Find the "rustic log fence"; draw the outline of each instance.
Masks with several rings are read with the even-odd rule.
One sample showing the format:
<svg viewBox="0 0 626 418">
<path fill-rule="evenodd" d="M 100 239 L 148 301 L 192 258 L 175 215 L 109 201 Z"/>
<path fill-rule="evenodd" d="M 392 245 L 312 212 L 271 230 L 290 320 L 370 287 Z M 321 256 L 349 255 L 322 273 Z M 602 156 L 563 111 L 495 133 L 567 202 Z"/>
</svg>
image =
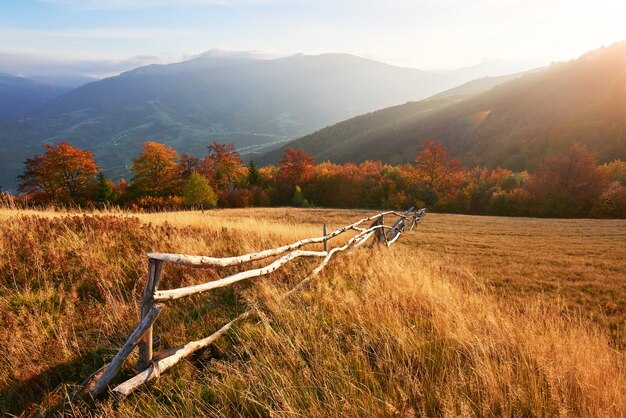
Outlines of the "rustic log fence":
<svg viewBox="0 0 626 418">
<path fill-rule="evenodd" d="M 416 210 L 412 207 L 403 214 L 391 211 L 364 218 L 350 225 L 345 226 L 328 233 L 324 224 L 322 237 L 304 239 L 294 243 L 276 248 L 234 257 L 219 258 L 163 253 L 148 253 L 148 278 L 142 295 L 140 318 L 139 324 L 113 359 L 91 375 L 83 383 L 80 393 L 96 396 L 104 392 L 134 348 L 138 345 L 139 355 L 137 367 L 141 372 L 112 390 L 115 395 L 125 397 L 142 385 L 159 377 L 161 373 L 168 369 L 184 358 L 197 351 L 210 345 L 222 336 L 237 322 L 247 317 L 252 313 L 251 309 L 238 316 L 208 337 L 157 353 L 153 353 L 153 325 L 167 302 L 194 295 L 225 286 L 244 280 L 269 274 L 294 259 L 301 257 L 318 257 L 323 259 L 309 275 L 282 297 L 288 297 L 306 284 L 325 267 L 334 254 L 350 249 L 354 251 L 374 236 L 371 246 L 378 244 L 392 245 L 405 230 L 407 225 L 411 231 L 425 215 L 425 209 Z M 168 262 L 190 267 L 203 268 L 233 266 L 277 256 L 281 256 L 263 267 L 240 272 L 211 282 L 168 290 L 157 290 L 163 268 L 163 263 Z M 327 250 L 328 241 L 348 231 L 358 232 L 344 244 Z M 301 250 L 303 246 L 321 243 L 325 246 L 323 251 Z M 399 218 L 390 226 L 385 226 L 384 216 L 393 216 Z M 366 229 L 360 225 L 373 221 Z"/>
</svg>

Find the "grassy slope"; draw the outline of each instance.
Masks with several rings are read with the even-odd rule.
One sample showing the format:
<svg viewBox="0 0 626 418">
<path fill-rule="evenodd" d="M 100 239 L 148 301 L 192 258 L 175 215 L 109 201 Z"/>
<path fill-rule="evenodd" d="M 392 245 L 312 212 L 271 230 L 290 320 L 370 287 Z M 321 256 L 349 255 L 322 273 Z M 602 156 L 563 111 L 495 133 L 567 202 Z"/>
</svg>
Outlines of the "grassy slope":
<svg viewBox="0 0 626 418">
<path fill-rule="evenodd" d="M 572 221 L 512 219 L 430 214 L 416 232 L 403 236 L 395 248 L 359 252 L 336 259 L 306 291 L 287 303 L 277 303 L 275 298 L 313 266 L 301 261 L 267 279 L 175 304 L 160 317 L 156 332 L 163 348 L 207 335 L 250 303 L 262 307 L 258 319 L 245 323 L 210 350 L 167 372 L 154 386 L 118 404 L 106 399 L 93 405 L 64 403 L 66 390 L 111 357 L 135 325 L 140 290 L 145 280 L 145 253 L 152 250 L 223 255 L 239 254 L 319 234 L 322 221 L 338 227 L 362 215 L 354 211 L 256 209 L 147 215 L 63 216 L 59 213 L 31 213 L 0 209 L 0 340 L 10 342 L 0 347 L 0 411 L 16 413 L 61 409 L 75 415 L 261 415 L 356 416 L 370 414 L 386 416 L 443 415 L 550 415 L 617 416 L 626 414 L 624 340 L 618 329 L 624 325 L 625 248 L 626 221 Z M 203 281 L 218 273 L 167 266 L 162 288 Z"/>
</svg>

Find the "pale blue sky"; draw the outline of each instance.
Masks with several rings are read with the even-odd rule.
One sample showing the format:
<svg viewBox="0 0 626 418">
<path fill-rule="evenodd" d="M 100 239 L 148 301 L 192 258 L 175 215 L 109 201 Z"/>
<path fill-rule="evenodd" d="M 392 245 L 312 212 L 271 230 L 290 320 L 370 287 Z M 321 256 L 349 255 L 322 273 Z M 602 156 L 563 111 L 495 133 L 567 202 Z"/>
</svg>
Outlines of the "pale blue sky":
<svg viewBox="0 0 626 418">
<path fill-rule="evenodd" d="M 626 2 L 613 0 L 580 1 L 576 0 L 442 0 L 438 1 L 408 0 L 185 0 L 0 0 L 0 70 L 26 68 L 40 65 L 66 72 L 70 61 L 80 73 L 113 73 L 145 63 L 178 61 L 210 49 L 259 50 L 277 54 L 347 52 L 396 65 L 425 69 L 450 69 L 475 64 L 488 57 L 523 62 L 531 66 L 573 58 L 585 52 L 626 38 Z"/>
</svg>

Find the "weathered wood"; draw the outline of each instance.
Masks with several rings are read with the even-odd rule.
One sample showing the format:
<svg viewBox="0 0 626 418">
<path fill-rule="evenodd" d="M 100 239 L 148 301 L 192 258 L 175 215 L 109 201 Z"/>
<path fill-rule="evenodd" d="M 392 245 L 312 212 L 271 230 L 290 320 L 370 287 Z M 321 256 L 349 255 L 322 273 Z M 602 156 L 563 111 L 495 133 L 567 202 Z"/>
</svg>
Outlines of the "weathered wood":
<svg viewBox="0 0 626 418">
<path fill-rule="evenodd" d="M 404 222 L 407 217 L 414 211 L 414 207 L 412 207 L 404 213 L 389 229 L 385 235 L 385 239 L 387 242 L 387 246 L 391 245 L 389 241 L 395 242 L 395 241 L 401 232 L 400 228 L 404 229 Z"/>
<path fill-rule="evenodd" d="M 291 251 L 295 250 L 305 245 L 318 243 L 322 243 L 358 226 L 363 223 L 370 221 L 377 218 L 381 215 L 387 215 L 406 216 L 398 214 L 394 211 L 388 211 L 377 215 L 364 218 L 350 225 L 339 228 L 332 232 L 322 237 L 305 239 L 294 243 L 276 248 L 234 257 L 219 258 L 181 254 L 157 253 L 149 253 L 148 257 L 152 259 L 173 263 L 190 267 L 194 267 L 201 268 L 214 266 L 223 267 L 232 266 L 247 262 L 259 260 L 282 254 Z"/>
<path fill-rule="evenodd" d="M 325 222 L 323 225 L 323 233 L 324 239 L 323 244 L 323 248 L 325 252 L 328 251 L 327 248 L 327 241 L 326 237 L 327 233 L 327 227 Z"/>
<path fill-rule="evenodd" d="M 405 227 L 404 220 L 403 218 L 402 220 L 395 228 L 393 232 L 393 234 L 388 240 L 386 245 L 391 246 L 400 236 L 404 231 Z"/>
<path fill-rule="evenodd" d="M 237 322 L 248 316 L 251 312 L 246 312 L 225 325 L 217 331 L 206 338 L 188 343 L 182 346 L 169 350 L 170 355 L 155 361 L 150 367 L 123 383 L 113 389 L 114 393 L 121 397 L 127 396 L 142 385 L 160 376 L 160 374 L 173 366 L 184 358 L 201 349 L 207 347 L 223 335 Z"/>
<path fill-rule="evenodd" d="M 142 295 L 140 320 L 143 320 L 148 313 L 152 308 L 154 304 L 154 293 L 158 287 L 162 270 L 162 261 L 149 258 L 149 269 L 147 282 Z M 139 344 L 139 357 L 137 367 L 141 370 L 145 369 L 152 362 L 153 348 L 153 329 L 151 325 L 146 332 L 141 337 Z"/>
<path fill-rule="evenodd" d="M 130 354 L 134 348 L 139 342 L 141 338 L 152 326 L 158 317 L 162 309 L 162 305 L 154 305 L 139 324 L 106 368 L 104 372 L 89 392 L 92 396 L 96 396 L 102 393 L 106 388 L 110 382 L 116 375 L 125 360 Z"/>
<path fill-rule="evenodd" d="M 321 251 L 308 251 L 296 250 L 278 259 L 267 266 L 242 272 L 214 281 L 196 285 L 176 289 L 159 291 L 155 292 L 154 297 L 154 301 L 169 301 L 205 292 L 209 290 L 226 286 L 248 278 L 258 277 L 269 274 L 288 262 L 299 257 L 322 257 L 326 256 L 327 252 Z"/>
<path fill-rule="evenodd" d="M 384 228 L 377 228 L 374 232 L 374 240 L 371 245 L 372 246 L 384 241 Z M 384 217 L 381 213 L 377 218 L 369 227 L 370 229 L 379 226 L 384 226 Z"/>
<path fill-rule="evenodd" d="M 421 210 L 416 211 L 412 219 L 411 225 L 409 230 L 413 230 L 415 226 L 419 224 L 426 213 L 426 208 L 419 209 Z"/>
<path fill-rule="evenodd" d="M 86 378 L 83 381 L 76 390 L 72 393 L 72 399 L 74 399 L 90 392 L 93 387 L 98 380 L 106 370 L 108 363 L 107 363 L 95 371 Z"/>
</svg>

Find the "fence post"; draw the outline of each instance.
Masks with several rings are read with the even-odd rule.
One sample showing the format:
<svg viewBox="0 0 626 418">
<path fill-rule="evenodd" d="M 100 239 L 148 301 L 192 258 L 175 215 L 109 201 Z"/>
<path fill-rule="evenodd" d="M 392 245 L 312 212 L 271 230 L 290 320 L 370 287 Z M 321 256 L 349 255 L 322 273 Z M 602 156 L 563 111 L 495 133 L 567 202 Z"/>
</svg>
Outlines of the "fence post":
<svg viewBox="0 0 626 418">
<path fill-rule="evenodd" d="M 325 222 L 323 225 L 323 233 L 324 237 L 326 237 L 327 233 L 327 227 Z M 326 238 L 324 238 L 323 244 L 325 253 L 327 250 L 327 242 Z"/>
<path fill-rule="evenodd" d="M 150 311 L 154 304 L 153 296 L 158 286 L 162 269 L 162 261 L 153 259 L 149 259 L 148 268 L 148 278 L 142 295 L 140 321 L 142 321 Z M 153 328 L 151 324 L 139 341 L 139 359 L 137 365 L 138 369 L 144 370 L 151 365 L 153 354 Z"/>
</svg>

